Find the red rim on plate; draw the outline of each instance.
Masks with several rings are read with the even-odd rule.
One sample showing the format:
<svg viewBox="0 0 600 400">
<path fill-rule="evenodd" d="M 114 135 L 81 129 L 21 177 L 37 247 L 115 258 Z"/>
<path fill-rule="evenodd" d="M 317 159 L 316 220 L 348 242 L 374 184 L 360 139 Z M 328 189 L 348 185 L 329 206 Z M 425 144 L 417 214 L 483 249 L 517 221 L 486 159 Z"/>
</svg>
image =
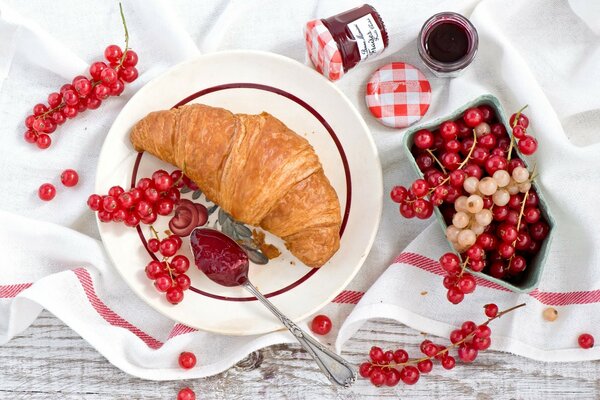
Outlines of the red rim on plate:
<svg viewBox="0 0 600 400">
<path fill-rule="evenodd" d="M 303 100 L 288 92 L 271 86 L 253 83 L 230 83 L 207 88 L 197 92 L 185 98 L 172 107 L 175 108 L 188 103 L 191 101 L 207 94 L 223 90 L 243 88 L 262 90 L 271 92 L 287 98 L 297 103 L 309 112 L 320 122 L 330 135 L 337 148 L 343 163 L 346 182 L 346 204 L 342 219 L 342 223 L 340 229 L 340 237 L 342 237 L 344 231 L 349 217 L 351 202 L 351 179 L 348 161 L 345 153 L 340 141 L 332 128 L 327 122 L 316 110 Z M 275 291 L 265 294 L 265 297 L 273 297 L 284 293 L 296 287 L 304 282 L 317 273 L 322 268 L 313 268 L 308 272 L 297 280 L 286 286 Z M 256 301 L 256 297 L 233 297 L 223 296 L 207 292 L 191 286 L 189 290 L 201 295 L 219 300 L 237 302 Z M 134 187 L 137 181 L 137 173 L 144 153 L 137 154 L 132 173 L 131 186 Z M 139 225 L 136 228 L 140 239 L 149 254 L 154 260 L 158 260 L 155 254 L 150 251 L 147 247 L 146 240 Z"/>
</svg>

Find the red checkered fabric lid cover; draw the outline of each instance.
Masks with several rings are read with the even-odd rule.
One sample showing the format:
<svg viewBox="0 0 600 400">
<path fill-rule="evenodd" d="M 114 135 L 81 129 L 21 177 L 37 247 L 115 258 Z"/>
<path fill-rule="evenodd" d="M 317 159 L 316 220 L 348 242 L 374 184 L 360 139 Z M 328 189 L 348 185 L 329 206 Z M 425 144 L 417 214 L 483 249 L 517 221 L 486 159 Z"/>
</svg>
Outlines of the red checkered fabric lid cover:
<svg viewBox="0 0 600 400">
<path fill-rule="evenodd" d="M 377 69 L 367 84 L 365 97 L 367 106 L 372 114 L 384 125 L 395 128 L 404 128 L 420 120 L 429 108 L 431 100 L 431 85 L 423 73 L 412 65 L 400 62 L 394 62 Z"/>
<path fill-rule="evenodd" d="M 320 20 L 314 20 L 307 23 L 305 29 L 305 38 L 308 55 L 316 68 L 319 72 L 332 81 L 339 80 L 344 74 L 342 56 L 337 45 L 330 32 Z"/>
</svg>

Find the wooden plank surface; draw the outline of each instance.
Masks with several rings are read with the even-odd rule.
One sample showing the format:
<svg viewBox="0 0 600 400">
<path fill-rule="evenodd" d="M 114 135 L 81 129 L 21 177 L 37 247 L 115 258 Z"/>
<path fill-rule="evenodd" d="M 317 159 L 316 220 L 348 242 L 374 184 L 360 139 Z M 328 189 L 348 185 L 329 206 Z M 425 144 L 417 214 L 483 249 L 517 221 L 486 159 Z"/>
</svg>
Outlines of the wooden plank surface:
<svg viewBox="0 0 600 400">
<path fill-rule="evenodd" d="M 279 345 L 254 353 L 241 363 L 218 376 L 191 381 L 151 382 L 131 377 L 115 368 L 67 326 L 47 312 L 43 312 L 38 320 L 27 330 L 0 349 L 0 399 L 91 399 L 175 399 L 178 389 L 187 385 L 196 391 L 198 399 L 373 399 L 377 398 L 428 399 L 600 399 L 600 362 L 563 363 L 559 364 L 541 363 L 504 353 L 484 352 L 472 365 L 458 365 L 453 371 L 445 371 L 439 366 L 413 386 L 400 385 L 395 388 L 375 388 L 361 379 L 349 390 L 334 388 L 326 382 L 306 353 L 297 346 Z M 379 320 L 368 323 L 345 347 L 345 357 L 359 364 L 372 344 L 389 348 L 403 345 L 414 352 L 422 337 L 418 332 L 394 322 Z"/>
</svg>

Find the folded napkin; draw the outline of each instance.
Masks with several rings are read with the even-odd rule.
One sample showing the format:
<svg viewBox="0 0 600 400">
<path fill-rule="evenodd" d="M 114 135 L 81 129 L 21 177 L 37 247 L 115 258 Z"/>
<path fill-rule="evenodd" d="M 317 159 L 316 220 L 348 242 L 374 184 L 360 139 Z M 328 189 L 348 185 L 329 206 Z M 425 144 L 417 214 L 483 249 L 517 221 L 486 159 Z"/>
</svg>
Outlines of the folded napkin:
<svg viewBox="0 0 600 400">
<path fill-rule="evenodd" d="M 140 56 L 140 76 L 120 97 L 107 100 L 98 110 L 86 112 L 57 129 L 51 149 L 42 152 L 22 140 L 23 121 L 31 107 L 100 58 L 106 45 L 123 42 L 117 3 L 65 1 L 62 7 L 48 7 L 41 1 L 0 1 L 0 133 L 4 142 L 0 148 L 1 186 L 5 195 L 0 205 L 0 246 L 4 251 L 4 267 L 0 269 L 0 345 L 26 329 L 44 307 L 70 326 L 118 368 L 146 379 L 174 379 L 206 376 L 222 372 L 257 348 L 295 341 L 285 332 L 247 337 L 227 337 L 198 331 L 169 320 L 140 301 L 121 280 L 102 247 L 92 213 L 86 209 L 85 200 L 93 190 L 96 164 L 104 136 L 120 109 L 137 89 L 172 65 L 205 52 L 238 48 L 269 50 L 302 61 L 305 53 L 301 26 L 310 19 L 326 17 L 357 5 L 356 1 L 336 2 L 206 1 L 199 7 L 196 1 L 127 0 L 124 5 L 132 46 Z M 564 359 L 593 357 L 597 351 L 576 351 L 574 337 L 581 329 L 593 333 L 598 324 L 588 306 L 565 306 L 588 297 L 564 293 L 600 289 L 597 252 L 593 245 L 599 215 L 591 203 L 598 195 L 597 161 L 591 156 L 599 147 L 593 129 L 600 120 L 595 62 L 595 18 L 580 19 L 587 12 L 573 12 L 567 3 L 484 1 L 416 1 L 400 3 L 391 0 L 373 2 L 396 39 L 393 51 L 377 61 L 354 69 L 337 84 L 364 115 L 380 151 L 386 192 L 395 184 L 407 184 L 413 177 L 401 148 L 402 132 L 383 127 L 370 117 L 364 103 L 364 84 L 374 69 L 390 61 L 404 61 L 421 67 L 414 40 L 422 22 L 434 12 L 450 9 L 471 16 L 481 35 L 480 52 L 474 65 L 460 79 L 448 80 L 431 79 L 434 98 L 427 117 L 441 116 L 486 91 L 497 95 L 510 111 L 528 102 L 533 129 L 541 144 L 537 159 L 541 181 L 557 221 L 557 232 L 538 296 L 525 296 L 529 307 L 497 322 L 494 346 L 533 358 L 560 359 L 545 354 L 565 354 Z M 331 317 L 336 329 L 321 340 L 339 349 L 367 317 L 392 317 L 428 333 L 446 334 L 451 325 L 478 314 L 481 306 L 492 299 L 503 306 L 517 303 L 520 296 L 481 286 L 458 307 L 446 304 L 435 259 L 446 250 L 440 229 L 429 221 L 404 221 L 386 195 L 382 221 L 374 247 L 359 275 L 323 312 Z M 558 322 L 542 325 L 539 308 L 563 298 Z M 59 192 L 54 200 L 45 204 L 36 197 L 37 187 L 43 182 L 54 182 Z M 199 362 L 192 371 L 182 371 L 177 365 L 177 355 L 184 350 L 196 352 Z M 75 168 L 81 176 L 78 187 L 62 188 L 58 176 L 66 168 Z M 418 239 L 388 268 L 391 261 L 422 231 Z M 525 337 L 537 327 L 539 334 Z"/>
</svg>

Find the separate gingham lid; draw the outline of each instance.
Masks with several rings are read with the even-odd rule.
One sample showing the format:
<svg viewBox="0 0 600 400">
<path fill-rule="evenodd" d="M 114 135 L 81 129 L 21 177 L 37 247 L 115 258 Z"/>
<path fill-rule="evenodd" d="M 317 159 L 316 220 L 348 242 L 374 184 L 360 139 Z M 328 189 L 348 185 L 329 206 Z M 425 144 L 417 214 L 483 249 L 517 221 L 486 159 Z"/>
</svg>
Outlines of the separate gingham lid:
<svg viewBox="0 0 600 400">
<path fill-rule="evenodd" d="M 372 76 L 367 84 L 365 97 L 367 106 L 375 118 L 384 125 L 395 128 L 404 128 L 420 120 L 426 113 L 431 102 L 431 85 L 423 73 L 412 65 L 400 62 L 395 62 L 379 68 Z"/>
<path fill-rule="evenodd" d="M 305 38 L 308 55 L 316 68 L 319 72 L 332 81 L 339 80 L 344 74 L 343 62 L 341 53 L 336 42 L 333 38 L 330 32 L 320 20 L 314 20 L 307 23 L 305 29 Z"/>
</svg>

